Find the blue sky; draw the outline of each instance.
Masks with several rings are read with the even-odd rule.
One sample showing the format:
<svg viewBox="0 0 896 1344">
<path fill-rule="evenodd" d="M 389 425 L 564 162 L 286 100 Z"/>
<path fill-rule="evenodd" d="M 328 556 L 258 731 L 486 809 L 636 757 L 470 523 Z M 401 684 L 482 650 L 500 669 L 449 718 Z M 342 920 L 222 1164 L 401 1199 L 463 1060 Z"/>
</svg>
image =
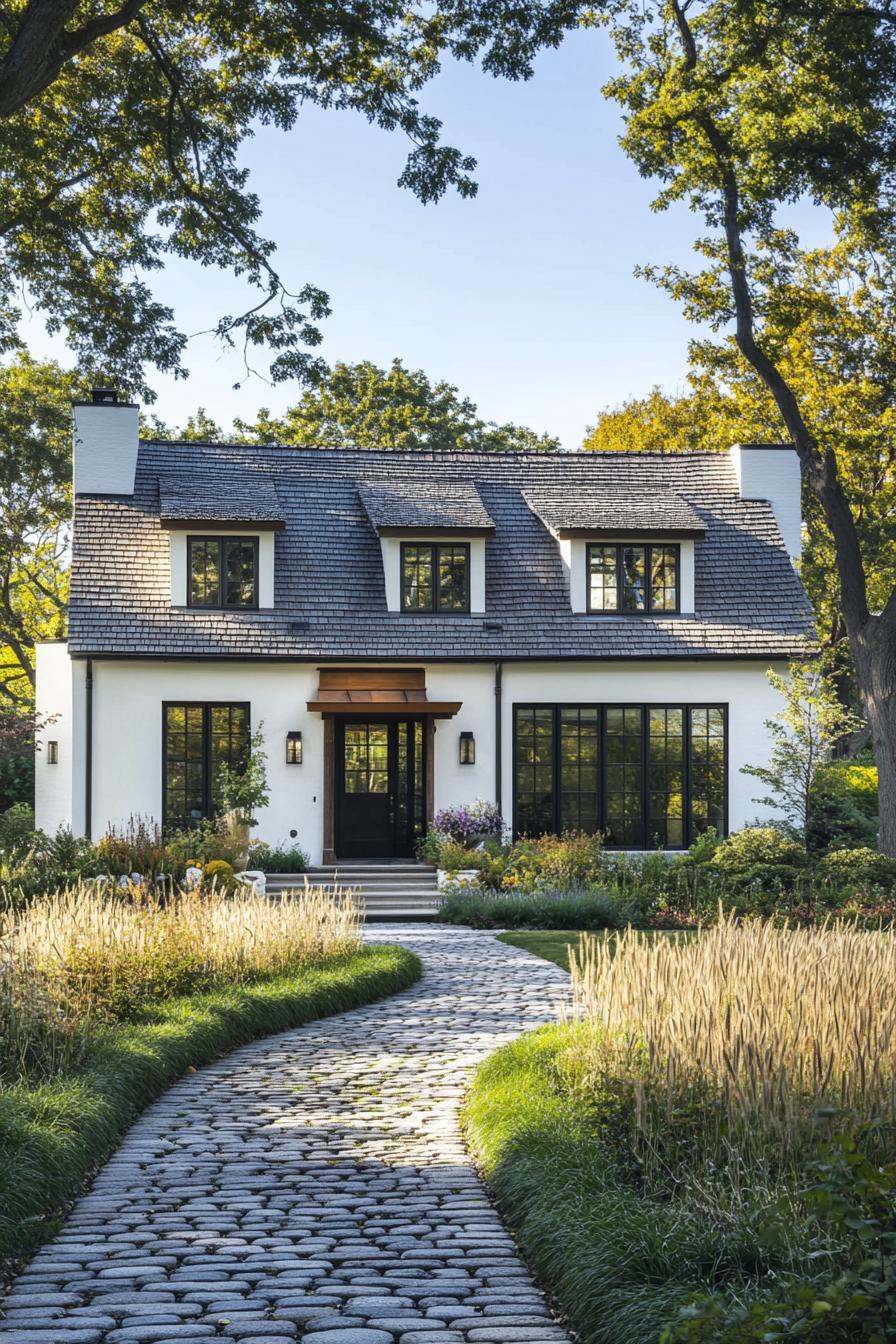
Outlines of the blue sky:
<svg viewBox="0 0 896 1344">
<path fill-rule="evenodd" d="M 425 108 L 444 119 L 446 140 L 478 158 L 479 196 L 467 202 L 454 196 L 425 207 L 396 183 L 407 152 L 403 139 L 372 127 L 355 115 L 310 110 L 289 134 L 263 130 L 246 146 L 245 159 L 264 207 L 263 230 L 277 242 L 279 270 L 293 290 L 310 280 L 330 293 L 334 314 L 326 321 L 323 353 L 328 360 L 389 362 L 395 356 L 459 387 L 489 420 L 521 422 L 558 435 L 566 448 L 576 448 L 597 411 L 659 383 L 671 391 L 684 386 L 690 327 L 671 300 L 631 273 L 638 262 L 689 261 L 696 222 L 683 210 L 651 214 L 652 184 L 642 181 L 617 145 L 620 117 L 599 91 L 612 65 L 604 34 L 575 33 L 559 51 L 541 55 L 535 78 L 527 84 L 501 83 L 467 66 L 451 66 L 421 94 Z M 199 405 L 227 425 L 235 413 L 247 419 L 262 404 L 277 411 L 295 399 L 296 388 L 250 380 L 234 392 L 243 367 L 237 354 L 223 355 L 210 338 L 196 337 L 188 348 L 189 381 L 151 378 L 160 393 L 155 409 L 163 420 L 176 425 Z M 240 311 L 247 293 L 230 277 L 179 262 L 152 280 L 159 297 L 172 304 L 185 331 L 207 329 L 221 311 Z M 35 352 L 65 353 L 32 326 L 27 336 Z"/>
</svg>

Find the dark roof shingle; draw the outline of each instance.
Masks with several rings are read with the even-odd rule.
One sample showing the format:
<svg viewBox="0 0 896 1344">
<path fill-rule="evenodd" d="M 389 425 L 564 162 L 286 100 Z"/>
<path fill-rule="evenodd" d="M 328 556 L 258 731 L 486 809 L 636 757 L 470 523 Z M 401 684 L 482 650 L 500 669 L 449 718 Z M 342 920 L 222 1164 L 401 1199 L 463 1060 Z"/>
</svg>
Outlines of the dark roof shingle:
<svg viewBox="0 0 896 1344">
<path fill-rule="evenodd" d="M 781 539 L 770 505 L 741 499 L 730 460 L 726 454 L 545 454 L 361 451 L 147 441 L 140 445 L 134 496 L 80 496 L 76 498 L 70 610 L 70 648 L 73 654 L 220 658 L 379 659 L 738 657 L 786 658 L 804 652 L 811 625 L 811 609 Z M 572 613 L 560 547 L 526 502 L 523 491 L 538 495 L 559 490 L 572 499 L 597 500 L 607 493 L 676 495 L 701 516 L 706 535 L 695 543 L 696 615 L 595 617 Z M 398 493 L 425 477 L 442 490 L 473 486 L 496 530 L 486 538 L 486 615 L 405 616 L 387 610 L 381 550 L 358 490 L 383 487 Z M 182 484 L 182 495 L 220 490 L 220 480 L 252 480 L 264 500 L 273 492 L 285 525 L 275 539 L 275 608 L 266 611 L 216 612 L 171 608 L 169 542 L 160 522 L 158 477 Z"/>
<path fill-rule="evenodd" d="M 433 531 L 439 529 L 464 531 L 468 533 L 493 531 L 494 525 L 474 485 L 466 482 L 447 483 L 437 480 L 404 481 L 399 485 L 364 482 L 359 485 L 359 493 L 364 509 L 377 534 L 393 531 Z"/>
<path fill-rule="evenodd" d="M 541 487 L 522 491 L 526 502 L 548 529 L 557 535 L 589 531 L 605 535 L 641 533 L 651 533 L 655 535 L 700 536 L 706 532 L 706 524 L 687 502 L 673 493 L 660 490 L 651 493 L 630 491 L 604 490 L 583 495 L 565 487 Z"/>
</svg>

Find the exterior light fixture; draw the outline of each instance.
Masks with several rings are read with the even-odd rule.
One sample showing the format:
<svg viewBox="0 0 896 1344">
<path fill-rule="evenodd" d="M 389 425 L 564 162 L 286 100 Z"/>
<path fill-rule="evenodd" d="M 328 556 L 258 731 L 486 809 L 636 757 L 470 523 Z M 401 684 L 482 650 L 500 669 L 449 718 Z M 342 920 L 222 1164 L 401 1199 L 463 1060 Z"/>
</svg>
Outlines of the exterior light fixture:
<svg viewBox="0 0 896 1344">
<path fill-rule="evenodd" d="M 291 731 L 287 733 L 286 744 L 286 764 L 302 765 L 303 753 L 302 735 L 301 731 Z"/>
<path fill-rule="evenodd" d="M 462 765 L 471 765 L 475 764 L 475 740 L 473 732 L 468 731 L 460 732 L 459 739 L 459 763 Z"/>
<path fill-rule="evenodd" d="M 58 764 L 58 741 L 54 740 L 49 740 L 46 745 L 47 749 L 47 763 L 54 765 Z"/>
</svg>

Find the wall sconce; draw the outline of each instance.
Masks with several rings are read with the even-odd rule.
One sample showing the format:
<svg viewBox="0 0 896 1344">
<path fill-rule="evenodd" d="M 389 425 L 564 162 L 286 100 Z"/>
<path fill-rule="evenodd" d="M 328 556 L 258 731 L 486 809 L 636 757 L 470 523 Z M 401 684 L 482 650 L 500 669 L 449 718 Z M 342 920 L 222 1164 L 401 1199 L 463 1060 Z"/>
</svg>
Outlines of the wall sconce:
<svg viewBox="0 0 896 1344">
<path fill-rule="evenodd" d="M 475 764 L 475 740 L 473 732 L 468 731 L 460 732 L 459 739 L 459 764 L 464 765 L 471 765 Z"/>
<path fill-rule="evenodd" d="M 49 740 L 46 745 L 47 749 L 47 763 L 54 765 L 58 764 L 58 741 L 54 740 Z"/>
<path fill-rule="evenodd" d="M 286 744 L 286 763 L 291 764 L 298 765 L 302 764 L 303 756 L 303 752 L 302 735 L 301 731 L 291 731 L 287 733 Z"/>
</svg>

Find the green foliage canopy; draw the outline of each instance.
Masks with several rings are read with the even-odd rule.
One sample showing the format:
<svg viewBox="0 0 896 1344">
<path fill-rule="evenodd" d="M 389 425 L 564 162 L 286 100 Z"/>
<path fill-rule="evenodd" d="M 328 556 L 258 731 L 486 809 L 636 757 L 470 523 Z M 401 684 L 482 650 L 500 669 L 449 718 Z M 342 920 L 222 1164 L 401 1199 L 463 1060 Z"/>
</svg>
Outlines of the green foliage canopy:
<svg viewBox="0 0 896 1344">
<path fill-rule="evenodd" d="M 558 44 L 583 7 L 568 0 L 519 5 L 511 0 L 439 0 L 425 7 L 412 0 L 366 0 L 362 3 L 219 0 L 197 7 L 178 0 L 121 0 L 118 8 L 93 0 L 4 0 L 0 13 L 0 353 L 17 347 L 22 288 L 53 330 L 64 332 L 80 366 L 99 370 L 149 401 L 147 366 L 183 377 L 186 339 L 171 309 L 154 298 L 150 277 L 173 256 L 229 271 L 247 283 L 251 296 L 244 312 L 210 315 L 210 326 L 225 345 L 241 347 L 247 363 L 260 346 L 269 351 L 272 380 L 319 376 L 324 366 L 313 352 L 330 305 L 317 284 L 291 285 L 276 268 L 274 244 L 259 231 L 261 205 L 240 155 L 258 125 L 291 130 L 305 105 L 357 112 L 379 128 L 406 134 L 411 150 L 399 182 L 428 203 L 454 187 L 463 197 L 475 194 L 474 159 L 441 141 L 441 123 L 422 109 L 417 96 L 447 54 L 511 79 L 528 78 L 538 48 Z"/>
<path fill-rule="evenodd" d="M 474 403 L 446 381 L 433 382 L 422 370 L 410 370 L 397 358 L 386 371 L 367 361 L 355 364 L 337 363 L 319 385 L 304 392 L 299 402 L 278 418 L 262 408 L 255 422 L 236 421 L 237 437 L 252 442 L 369 449 L 430 449 L 548 451 L 560 450 L 557 438 L 512 424 L 499 425 L 482 420 Z"/>
</svg>

